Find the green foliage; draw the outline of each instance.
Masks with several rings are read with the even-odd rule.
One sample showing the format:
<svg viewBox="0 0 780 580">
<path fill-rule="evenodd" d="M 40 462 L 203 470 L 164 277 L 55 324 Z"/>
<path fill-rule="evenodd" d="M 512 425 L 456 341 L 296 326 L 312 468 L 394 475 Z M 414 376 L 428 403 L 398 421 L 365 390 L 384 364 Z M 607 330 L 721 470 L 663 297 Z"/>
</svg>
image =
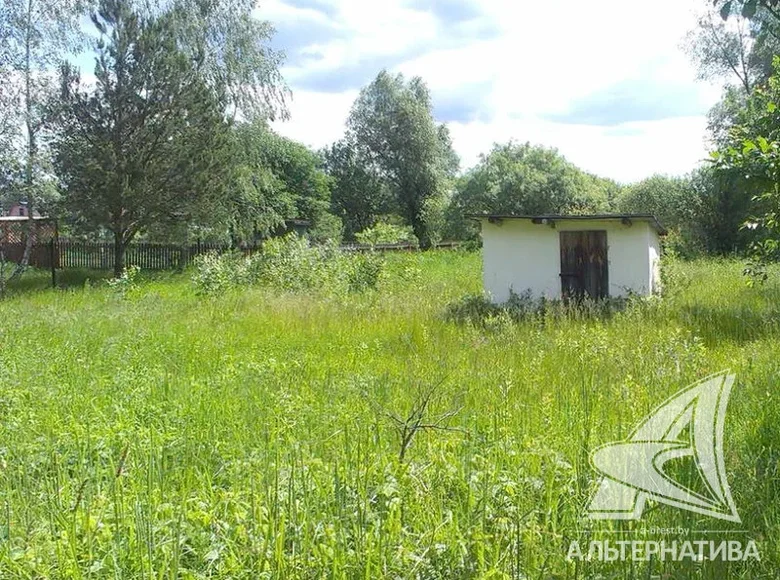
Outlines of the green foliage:
<svg viewBox="0 0 780 580">
<path fill-rule="evenodd" d="M 332 212 L 341 219 L 344 225 L 344 237 L 348 240 L 354 240 L 357 233 L 373 226 L 381 215 L 393 212 L 393 198 L 389 188 L 356 144 L 344 138 L 323 151 L 324 167 L 332 181 L 332 193 L 331 202 Z"/>
<path fill-rule="evenodd" d="M 749 19 L 762 19 L 769 18 L 780 19 L 780 2 L 777 0 L 711 0 L 712 5 L 718 10 L 721 17 L 725 20 L 735 16 L 739 16 Z"/>
<path fill-rule="evenodd" d="M 237 254 L 207 254 L 196 258 L 192 280 L 198 294 L 207 295 L 222 295 L 230 290 L 247 286 L 257 286 L 284 292 L 296 292 L 315 291 L 334 294 L 363 291 L 376 288 L 383 269 L 383 259 L 377 254 L 342 254 L 339 248 L 332 244 L 310 245 L 306 239 L 291 233 L 287 236 L 266 240 L 263 244 L 262 251 L 248 257 Z"/>
<path fill-rule="evenodd" d="M 395 204 L 403 217 L 412 227 L 423 249 L 429 248 L 436 239 L 436 225 L 430 221 L 434 214 L 428 200 L 445 194 L 457 168 L 458 161 L 453 149 L 447 127 L 437 125 L 434 120 L 429 90 L 421 78 L 415 77 L 407 82 L 403 75 L 393 75 L 383 70 L 370 85 L 362 90 L 352 109 L 348 122 L 349 140 L 359 148 L 361 158 L 367 160 L 371 168 L 376 170 L 393 193 Z"/>
<path fill-rule="evenodd" d="M 262 251 L 248 259 L 249 278 L 251 282 L 281 290 L 295 292 L 316 289 L 324 289 L 332 285 L 338 272 L 337 265 L 339 250 L 335 245 L 310 245 L 307 240 L 293 234 L 284 237 L 267 240 L 263 245 Z"/>
<path fill-rule="evenodd" d="M 356 241 L 360 243 L 374 246 L 380 244 L 418 243 L 410 227 L 406 226 L 400 226 L 384 222 L 380 222 L 375 225 L 360 232 L 355 235 Z"/>
<path fill-rule="evenodd" d="M 52 108 L 56 100 L 56 84 L 54 72 L 67 54 L 76 54 L 83 49 L 87 38 L 80 24 L 91 4 L 90 0 L 4 0 L 0 9 L 0 202 L 15 203 L 24 200 L 31 216 L 51 209 L 50 202 L 56 200 L 57 181 L 52 172 L 49 142 L 56 128 Z M 9 277 L 13 278 L 21 274 L 28 266 L 32 251 L 33 237 L 30 230 L 32 222 L 25 224 L 27 240 L 22 258 Z M 6 280 L 0 280 L 1 287 Z"/>
<path fill-rule="evenodd" d="M 354 292 L 362 292 L 377 289 L 384 269 L 384 259 L 380 254 L 372 252 L 366 252 L 347 257 L 342 256 L 339 267 L 343 269 L 349 291 Z"/>
<path fill-rule="evenodd" d="M 133 265 L 125 268 L 120 276 L 107 280 L 107 285 L 117 294 L 124 298 L 136 290 L 138 286 L 137 279 L 140 272 L 140 267 Z"/>
<path fill-rule="evenodd" d="M 199 222 L 209 224 L 216 229 L 225 228 L 235 237 L 252 241 L 255 235 L 266 236 L 284 224 L 285 219 L 297 218 L 297 192 L 289 188 L 280 167 L 284 167 L 282 149 L 288 144 L 285 140 L 274 133 L 262 122 L 239 124 L 232 133 L 234 156 L 231 162 L 234 168 L 233 181 L 216 213 L 207 206 Z M 301 156 L 289 156 L 285 157 L 288 163 L 298 161 Z"/>
<path fill-rule="evenodd" d="M 192 281 L 196 289 L 196 293 L 200 295 L 222 295 L 232 288 L 238 287 L 248 280 L 247 270 L 249 264 L 240 254 L 210 252 L 197 256 L 193 262 L 193 268 Z"/>
<path fill-rule="evenodd" d="M 754 85 L 761 80 L 761 64 L 751 52 L 755 43 L 748 19 L 738 14 L 731 22 L 727 23 L 712 10 L 708 10 L 699 18 L 696 29 L 688 33 L 687 49 L 691 58 L 697 66 L 700 80 L 711 80 L 735 77 L 742 91 L 748 94 Z"/>
<path fill-rule="evenodd" d="M 482 157 L 479 164 L 460 180 L 452 204 L 450 229 L 459 229 L 451 222 L 457 216 L 472 213 L 500 213 L 525 215 L 595 213 L 606 211 L 617 194 L 618 184 L 586 174 L 569 162 L 554 149 L 511 142 L 504 145 L 495 145 L 490 153 Z M 464 225 L 459 230 L 468 231 L 468 227 Z"/>
<path fill-rule="evenodd" d="M 128 4 L 114 0 L 104 0 L 93 21 L 100 34 L 95 74 L 98 79 L 94 90 L 87 92 L 80 89 L 73 71 L 66 67 L 63 72 L 60 118 L 63 130 L 56 144 L 58 174 L 65 188 L 63 199 L 76 222 L 93 231 L 103 229 L 113 234 L 115 249 L 115 276 L 123 271 L 125 247 L 141 232 L 153 226 L 188 223 L 202 206 L 219 203 L 229 179 L 230 140 L 229 127 L 223 116 L 224 105 L 201 77 L 201 72 L 176 43 L 176 20 L 170 12 L 147 17 L 131 10 Z"/>
<path fill-rule="evenodd" d="M 726 150 L 734 144 L 734 131 L 749 122 L 753 114 L 749 102 L 755 89 L 765 86 L 773 72 L 773 58 L 780 48 L 777 31 L 778 15 L 774 2 L 747 0 L 715 0 L 699 20 L 697 28 L 688 35 L 688 50 L 699 71 L 700 79 L 727 81 L 721 101 L 712 108 L 709 114 L 709 130 L 716 150 Z M 765 189 L 753 176 L 735 165 L 719 163 L 715 169 L 705 168 L 693 174 L 693 184 L 701 204 L 696 222 L 705 247 L 710 253 L 749 253 L 753 234 L 740 228 L 750 215 L 753 197 Z"/>
<path fill-rule="evenodd" d="M 322 209 L 316 214 L 316 218 L 313 219 L 311 227 L 307 230 L 307 235 L 314 243 L 334 244 L 338 244 L 343 240 L 344 227 L 340 218 Z"/>
<path fill-rule="evenodd" d="M 702 229 L 703 216 L 705 212 L 705 200 L 701 198 L 706 193 L 695 186 L 691 178 L 670 177 L 661 175 L 656 175 L 625 187 L 617 201 L 617 209 L 622 213 L 646 213 L 654 215 L 669 232 L 664 241 L 664 247 L 679 256 L 690 258 L 700 254 L 704 251 L 707 241 L 707 232 Z"/>
<path fill-rule="evenodd" d="M 481 292 L 480 255 L 445 251 L 389 255 L 377 291 L 335 297 L 309 291 L 290 294 L 249 287 L 211 301 L 197 297 L 183 276 L 140 282 L 132 300 L 117 300 L 108 286 L 28 291 L 0 303 L 3 325 L 0 409 L 0 478 L 5 514 L 0 565 L 1 578 L 209 578 L 213 579 L 310 578 L 670 578 L 748 580 L 772 577 L 780 566 L 780 490 L 778 484 L 780 397 L 776 387 L 780 333 L 780 288 L 774 275 L 763 288 L 745 288 L 736 260 L 700 260 L 679 263 L 683 290 L 655 304 L 634 303 L 608 317 L 562 317 L 456 325 L 441 316 L 448 303 Z M 725 467 L 746 536 L 758 542 L 761 562 L 672 561 L 571 563 L 564 558 L 570 539 L 632 540 L 636 535 L 622 524 L 595 526 L 583 514 L 597 475 L 587 461 L 590 450 L 625 437 L 652 408 L 687 385 L 726 367 L 738 374 L 726 417 Z M 419 408 L 419 395 L 438 385 L 424 416 L 429 425 L 457 409 L 438 429 L 418 431 L 399 459 L 399 429 L 390 413 L 404 420 Z M 639 527 L 710 529 L 711 521 L 667 505 L 646 510 Z M 706 535 L 718 542 L 735 536 L 725 532 Z M 28 279 L 46 281 L 47 272 L 33 272 Z"/>
<path fill-rule="evenodd" d="M 742 116 L 740 124 L 732 128 L 729 141 L 712 154 L 717 166 L 726 171 L 739 171 L 760 192 L 753 197 L 752 214 L 745 224 L 745 228 L 754 233 L 750 249 L 750 260 L 745 271 L 752 279 L 762 281 L 766 279 L 766 264 L 780 258 L 780 181 L 780 111 L 777 106 L 780 101 L 780 76 L 770 77 L 767 87 L 757 88 L 749 98 L 746 111 Z M 776 58 L 775 67 L 780 73 L 780 58 Z"/>
<path fill-rule="evenodd" d="M 172 32 L 178 47 L 196 66 L 202 80 L 214 93 L 225 101 L 226 111 L 232 119 L 241 118 L 256 122 L 288 117 L 286 102 L 290 92 L 282 77 L 280 70 L 285 54 L 270 47 L 274 29 L 272 24 L 259 18 L 256 3 L 252 0 L 166 0 L 162 2 L 136 2 L 153 16 L 163 7 L 177 22 Z"/>
<path fill-rule="evenodd" d="M 564 319 L 570 320 L 607 319 L 626 308 L 635 298 L 630 299 L 620 298 L 604 299 L 596 301 L 588 299 L 569 303 L 558 300 L 548 300 L 544 298 L 533 298 L 530 291 L 519 294 L 511 291 L 509 300 L 502 304 L 496 304 L 483 295 L 468 295 L 448 305 L 445 314 L 445 318 L 454 322 L 471 324 L 490 329 L 500 328 L 505 324 L 531 321 L 542 326 Z"/>
</svg>

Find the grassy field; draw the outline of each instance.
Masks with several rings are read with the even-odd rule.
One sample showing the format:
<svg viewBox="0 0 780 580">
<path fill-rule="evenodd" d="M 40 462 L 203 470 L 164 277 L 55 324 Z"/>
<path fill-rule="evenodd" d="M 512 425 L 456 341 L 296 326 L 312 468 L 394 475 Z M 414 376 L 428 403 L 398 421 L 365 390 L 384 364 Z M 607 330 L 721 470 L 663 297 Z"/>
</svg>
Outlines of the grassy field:
<svg viewBox="0 0 780 580">
<path fill-rule="evenodd" d="M 45 291 L 46 277 L 33 278 L 0 306 L 0 578 L 746 578 L 778 578 L 780 558 L 780 284 L 747 289 L 738 262 L 713 260 L 670 265 L 670 292 L 664 301 L 638 302 L 609 317 L 544 315 L 517 324 L 500 315 L 472 323 L 454 322 L 445 316 L 449 304 L 481 290 L 480 255 L 454 252 L 389 256 L 379 290 L 350 295 L 284 294 L 253 288 L 215 298 L 197 296 L 186 275 L 169 275 L 143 281 L 123 293 L 99 283 Z M 663 505 L 652 506 L 640 522 L 588 523 L 583 512 L 597 479 L 587 459 L 592 448 L 625 437 L 645 414 L 685 385 L 726 368 L 738 373 L 726 420 L 726 466 L 742 525 L 735 526 Z M 568 562 L 565 555 L 572 539 L 625 538 L 650 526 L 687 528 L 683 538 L 698 538 L 694 530 L 743 530 L 758 543 L 760 562 Z M 403 447 L 403 421 L 427 399 L 421 428 Z"/>
</svg>

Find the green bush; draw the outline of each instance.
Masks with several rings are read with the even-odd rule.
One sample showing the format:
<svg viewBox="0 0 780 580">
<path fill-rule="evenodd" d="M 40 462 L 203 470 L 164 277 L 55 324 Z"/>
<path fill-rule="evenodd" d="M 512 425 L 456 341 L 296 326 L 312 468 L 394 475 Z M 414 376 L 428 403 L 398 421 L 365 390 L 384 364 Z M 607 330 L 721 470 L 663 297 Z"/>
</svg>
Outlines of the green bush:
<svg viewBox="0 0 780 580">
<path fill-rule="evenodd" d="M 377 287 L 385 261 L 377 254 L 343 254 L 336 244 L 310 245 L 307 240 L 294 234 L 265 241 L 261 252 L 249 257 L 232 254 L 221 255 L 209 254 L 196 259 L 193 281 L 199 294 L 220 294 L 232 287 L 254 285 L 290 292 L 314 290 L 329 292 L 358 292 Z"/>
<path fill-rule="evenodd" d="M 349 290 L 353 292 L 360 292 L 371 289 L 376 289 L 383 271 L 384 265 L 384 259 L 378 254 L 370 251 L 370 253 L 350 255 L 343 255 L 341 259 L 342 266 L 341 267 L 346 276 L 346 279 Z"/>
<path fill-rule="evenodd" d="M 381 222 L 356 234 L 355 237 L 359 243 L 373 246 L 380 244 L 395 244 L 406 243 L 417 244 L 418 240 L 414 235 L 410 227 L 406 226 L 400 226 L 388 223 Z"/>
<path fill-rule="evenodd" d="M 222 294 L 232 287 L 238 286 L 247 280 L 247 261 L 240 254 L 234 253 L 219 254 L 215 252 L 211 252 L 197 256 L 194 261 L 194 273 L 192 279 L 198 294 L 205 295 Z"/>
<path fill-rule="evenodd" d="M 140 271 L 140 267 L 133 265 L 124 268 L 121 276 L 116 278 L 112 278 L 107 281 L 108 286 L 119 295 L 126 298 L 137 286 L 136 279 Z"/>
<path fill-rule="evenodd" d="M 636 297 L 622 298 L 616 297 L 597 300 L 587 299 L 567 301 L 532 297 L 530 290 L 519 294 L 511 292 L 508 300 L 500 304 L 493 303 L 487 297 L 480 295 L 469 295 L 449 305 L 445 312 L 445 318 L 456 323 L 469 323 L 481 326 L 492 326 L 499 322 L 517 323 L 528 320 L 535 320 L 543 323 L 547 320 L 569 319 L 574 320 L 597 319 L 608 319 L 618 312 L 625 310 L 627 306 L 640 300 Z"/>
<path fill-rule="evenodd" d="M 251 283 L 287 291 L 299 291 L 325 287 L 332 285 L 334 274 L 334 263 L 339 251 L 335 245 L 329 244 L 311 246 L 304 238 L 292 234 L 286 236 L 269 240 L 264 243 L 261 252 L 247 259 Z"/>
</svg>

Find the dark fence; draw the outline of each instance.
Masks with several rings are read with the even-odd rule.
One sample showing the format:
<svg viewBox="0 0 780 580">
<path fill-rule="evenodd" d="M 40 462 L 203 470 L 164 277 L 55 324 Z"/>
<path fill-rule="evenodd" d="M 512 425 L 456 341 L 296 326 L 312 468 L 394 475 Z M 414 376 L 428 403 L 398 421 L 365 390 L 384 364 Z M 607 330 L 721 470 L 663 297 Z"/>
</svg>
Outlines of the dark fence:
<svg viewBox="0 0 780 580">
<path fill-rule="evenodd" d="M 36 243 L 32 245 L 29 263 L 33 266 L 48 269 L 52 267 L 52 263 L 54 262 L 55 267 L 59 267 L 56 258 L 56 252 L 53 252 L 52 243 Z M 15 242 L 13 243 L 6 243 L 1 245 L 4 260 L 15 263 L 21 262 L 25 251 L 25 243 L 21 242 Z"/>
<path fill-rule="evenodd" d="M 386 244 L 370 245 L 353 243 L 349 243 L 341 246 L 342 251 L 356 251 L 360 252 L 373 251 L 387 252 L 406 251 L 419 251 L 419 246 L 410 243 L 392 244 Z M 443 249 L 454 249 L 461 246 L 461 242 L 441 242 L 436 245 L 436 248 Z"/>
<path fill-rule="evenodd" d="M 215 244 L 181 245 L 159 244 L 140 242 L 129 245 L 125 253 L 125 263 L 149 270 L 162 270 L 183 268 L 189 265 L 196 256 L 213 251 L 222 252 L 229 250 L 227 246 Z M 114 247 L 112 243 L 69 241 L 62 240 L 56 243 L 57 267 L 64 268 L 113 269 L 114 263 Z M 254 251 L 255 247 L 246 251 Z"/>
<path fill-rule="evenodd" d="M 86 242 L 61 239 L 47 243 L 34 244 L 30 262 L 32 266 L 43 268 L 78 268 L 100 270 L 112 270 L 114 265 L 114 248 L 111 242 Z M 226 245 L 207 243 L 188 245 L 160 244 L 141 242 L 131 243 L 125 253 L 125 264 L 137 266 L 145 270 L 165 270 L 186 268 L 199 255 L 211 252 L 226 252 L 234 249 Z M 383 244 L 374 246 L 355 244 L 342 245 L 342 251 L 357 252 L 375 251 L 386 252 L 415 251 L 419 248 L 411 244 Z M 21 259 L 24 248 L 24 244 L 5 244 L 3 250 L 7 260 L 17 262 Z M 259 246 L 239 248 L 244 254 L 249 255 L 259 250 Z M 440 248 L 456 248 L 460 244 L 453 242 L 446 242 L 436 245 Z"/>
</svg>

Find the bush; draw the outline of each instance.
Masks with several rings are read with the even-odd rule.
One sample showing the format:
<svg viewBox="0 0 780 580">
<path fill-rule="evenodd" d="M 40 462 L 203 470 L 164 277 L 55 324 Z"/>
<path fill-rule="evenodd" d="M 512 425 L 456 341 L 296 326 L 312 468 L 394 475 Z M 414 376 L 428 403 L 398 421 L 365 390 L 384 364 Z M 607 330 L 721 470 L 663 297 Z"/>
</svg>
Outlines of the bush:
<svg viewBox="0 0 780 580">
<path fill-rule="evenodd" d="M 339 251 L 335 245 L 329 244 L 311 246 L 305 239 L 294 234 L 268 240 L 263 245 L 262 251 L 248 259 L 249 282 L 288 291 L 297 291 L 325 287 L 332 283 L 334 272 L 333 263 Z"/>
<path fill-rule="evenodd" d="M 356 234 L 355 238 L 359 243 L 373 246 L 380 244 L 391 244 L 410 243 L 415 245 L 419 242 L 412 232 L 411 228 L 407 226 L 404 227 L 381 222 Z"/>
<path fill-rule="evenodd" d="M 223 293 L 232 287 L 239 285 L 247 280 L 247 260 L 237 253 L 219 254 L 215 252 L 210 252 L 205 254 L 197 256 L 194 261 L 195 272 L 192 279 L 198 294 L 210 295 Z"/>
<path fill-rule="evenodd" d="M 195 262 L 194 283 L 199 294 L 220 294 L 232 287 L 255 285 L 290 292 L 313 290 L 336 292 L 358 292 L 377 287 L 385 261 L 374 253 L 349 255 L 343 254 L 336 244 L 310 245 L 307 240 L 294 234 L 286 236 L 265 241 L 261 252 L 249 257 L 232 254 L 221 255 L 209 254 L 199 257 Z"/>
<path fill-rule="evenodd" d="M 346 278 L 349 290 L 353 292 L 361 292 L 367 290 L 376 288 L 380 279 L 384 266 L 384 259 L 378 254 L 372 252 L 367 254 L 344 255 L 341 260 L 343 270 L 346 274 Z"/>
<path fill-rule="evenodd" d="M 125 268 L 120 277 L 107 280 L 107 283 L 110 288 L 119 295 L 126 298 L 137 286 L 136 279 L 140 271 L 140 267 L 132 265 Z"/>
</svg>

